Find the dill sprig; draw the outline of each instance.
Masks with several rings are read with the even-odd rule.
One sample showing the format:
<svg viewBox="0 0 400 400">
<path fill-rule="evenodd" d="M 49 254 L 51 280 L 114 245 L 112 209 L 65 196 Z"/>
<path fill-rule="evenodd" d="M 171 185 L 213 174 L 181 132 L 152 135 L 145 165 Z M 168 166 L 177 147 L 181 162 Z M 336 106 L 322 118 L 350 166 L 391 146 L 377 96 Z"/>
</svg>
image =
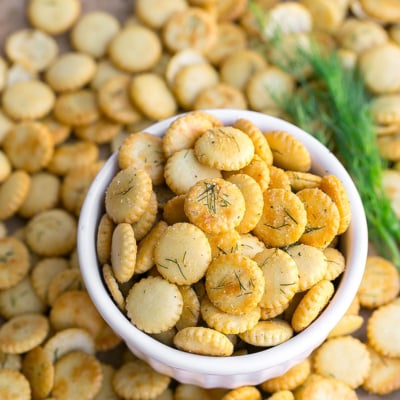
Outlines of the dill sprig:
<svg viewBox="0 0 400 400">
<path fill-rule="evenodd" d="M 333 151 L 344 165 L 354 181 L 363 203 L 367 219 L 369 239 L 382 256 L 389 259 L 400 269 L 400 221 L 395 214 L 382 183 L 382 173 L 385 163 L 380 156 L 376 141 L 376 134 L 370 110 L 370 99 L 361 74 L 357 68 L 347 68 L 343 66 L 336 51 L 326 52 L 313 43 L 308 51 L 299 48 L 294 61 L 292 53 L 290 63 L 283 61 L 279 67 L 297 78 L 298 84 L 297 95 L 291 95 L 288 99 L 277 100 L 294 123 L 311 134 Z M 260 30 L 260 40 L 257 46 L 267 48 L 279 46 L 281 33 L 277 31 L 274 37 L 267 39 L 263 37 L 266 20 L 263 10 L 255 3 L 250 1 L 250 6 Z M 300 72 L 306 63 L 312 67 L 312 80 L 305 79 Z"/>
</svg>

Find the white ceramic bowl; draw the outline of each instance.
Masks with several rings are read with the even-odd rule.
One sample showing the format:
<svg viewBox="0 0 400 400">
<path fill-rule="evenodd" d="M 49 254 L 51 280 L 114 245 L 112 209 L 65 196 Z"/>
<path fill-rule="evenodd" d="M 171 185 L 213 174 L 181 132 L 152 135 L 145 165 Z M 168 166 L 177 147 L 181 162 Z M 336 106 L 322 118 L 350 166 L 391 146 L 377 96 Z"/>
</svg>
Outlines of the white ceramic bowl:
<svg viewBox="0 0 400 400">
<path fill-rule="evenodd" d="M 96 255 L 96 233 L 99 220 L 104 211 L 104 196 L 107 186 L 118 170 L 116 153 L 111 156 L 92 183 L 81 211 L 78 233 L 78 248 L 79 260 L 84 281 L 88 292 L 98 310 L 109 325 L 126 343 L 129 348 L 135 355 L 149 363 L 155 370 L 170 376 L 180 382 L 193 384 L 208 388 L 215 387 L 231 388 L 246 385 L 256 385 L 267 379 L 280 375 L 299 362 L 309 356 L 311 352 L 325 340 L 328 334 L 345 313 L 357 291 L 362 277 L 368 249 L 367 226 L 363 206 L 358 193 L 350 177 L 343 166 L 331 152 L 312 136 L 291 124 L 271 116 L 250 111 L 232 110 L 207 110 L 217 116 L 226 125 L 232 124 L 237 118 L 245 118 L 255 123 L 262 131 L 273 130 L 284 130 L 296 137 L 307 147 L 312 157 L 312 171 L 318 174 L 334 174 L 343 182 L 351 202 L 352 221 L 348 230 L 342 237 L 341 248 L 346 258 L 346 268 L 336 292 L 330 303 L 317 319 L 307 328 L 283 344 L 248 355 L 225 357 L 214 357 L 191 354 L 166 346 L 136 328 L 118 308 L 110 297 L 103 283 Z M 175 117 L 156 123 L 145 130 L 157 136 L 162 136 L 166 128 Z"/>
</svg>

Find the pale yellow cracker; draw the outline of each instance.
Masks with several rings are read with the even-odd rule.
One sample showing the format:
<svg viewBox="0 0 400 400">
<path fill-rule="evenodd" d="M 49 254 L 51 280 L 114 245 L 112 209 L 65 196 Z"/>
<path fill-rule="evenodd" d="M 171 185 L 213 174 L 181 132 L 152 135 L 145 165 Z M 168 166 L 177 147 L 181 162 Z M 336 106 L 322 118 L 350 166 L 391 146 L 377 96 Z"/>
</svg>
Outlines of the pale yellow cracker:
<svg viewBox="0 0 400 400">
<path fill-rule="evenodd" d="M 265 282 L 262 272 L 256 262 L 239 254 L 226 254 L 218 257 L 213 260 L 207 269 L 205 282 L 207 294 L 210 300 L 216 307 L 225 312 L 237 315 L 248 312 L 255 308 L 259 303 L 264 292 Z"/>
<path fill-rule="evenodd" d="M 114 229 L 112 237 L 111 248 L 111 267 L 117 281 L 121 283 L 127 282 L 133 276 L 135 267 L 137 248 L 136 240 L 132 226 L 128 223 L 118 223 Z"/>
<path fill-rule="evenodd" d="M 28 17 L 29 21 L 33 26 L 46 32 L 52 35 L 57 35 L 67 31 L 75 22 L 81 11 L 81 2 L 78 0 L 55 0 L 50 3 L 45 0 L 30 0 L 28 7 Z"/>
<path fill-rule="evenodd" d="M 264 133 L 273 154 L 274 165 L 283 169 L 303 172 L 307 172 L 311 166 L 311 157 L 307 148 L 299 140 L 289 133 L 282 131 L 269 131 Z"/>
<path fill-rule="evenodd" d="M 340 380 L 331 377 L 327 378 L 314 373 L 306 380 L 306 382 L 294 391 L 296 400 L 316 400 L 325 399 L 334 400 L 338 399 L 349 400 L 357 400 L 358 398 L 356 391 Z"/>
<path fill-rule="evenodd" d="M 288 98 L 294 93 L 294 78 L 283 70 L 275 66 L 267 66 L 250 77 L 247 83 L 245 91 L 250 108 L 256 111 L 261 111 L 269 107 L 279 107 L 279 104 L 283 99 Z"/>
<path fill-rule="evenodd" d="M 40 30 L 34 29 L 22 29 L 12 33 L 6 38 L 5 45 L 5 52 L 8 58 L 15 63 L 18 63 L 31 70 L 37 72 L 45 70 L 55 59 L 59 51 L 57 43 L 53 37 Z"/>
<path fill-rule="evenodd" d="M 232 171 L 242 168 L 249 164 L 254 155 L 254 145 L 250 138 L 242 131 L 236 128 L 230 127 L 221 127 L 206 130 L 196 141 L 194 147 L 194 151 L 197 158 L 201 163 L 221 170 Z"/>
<path fill-rule="evenodd" d="M 337 233 L 340 234 L 344 233 L 348 229 L 351 219 L 351 214 L 350 203 L 349 198 L 343 183 L 340 180 L 340 179 L 333 175 L 324 175 L 321 179 L 319 186 L 319 190 L 320 189 L 327 194 L 333 200 L 337 207 L 339 212 L 340 220 L 339 228 Z"/>
<path fill-rule="evenodd" d="M 33 80 L 37 80 L 39 76 L 37 72 L 33 71 L 26 67 L 18 63 L 12 63 L 14 64 L 10 65 L 7 71 L 7 79 L 5 83 L 7 87 L 15 84 L 19 82 L 29 81 Z"/>
<path fill-rule="evenodd" d="M 400 320 L 400 302 L 396 301 L 380 307 L 378 309 L 374 310 L 367 322 L 367 334 L 368 342 L 372 348 L 380 354 L 390 357 L 400 357 L 400 348 L 399 331 L 395 329 L 387 329 L 390 327 L 397 327 Z"/>
<path fill-rule="evenodd" d="M 247 107 L 247 102 L 244 94 L 238 89 L 226 83 L 221 82 L 212 86 L 202 89 L 197 95 L 192 108 L 196 110 L 209 109 L 240 109 L 245 110 Z"/>
<path fill-rule="evenodd" d="M 291 186 L 289 177 L 286 173 L 286 171 L 281 168 L 271 165 L 269 168 L 269 184 L 268 188 L 277 188 L 284 189 L 290 191 L 291 191 Z"/>
<path fill-rule="evenodd" d="M 400 170 L 390 169 L 384 169 L 382 173 L 382 183 L 383 187 L 389 198 L 392 207 L 396 215 L 400 218 L 400 192 L 399 188 L 400 178 Z"/>
<path fill-rule="evenodd" d="M 178 72 L 185 66 L 200 63 L 206 63 L 206 57 L 196 50 L 191 48 L 187 48 L 179 51 L 173 54 L 169 59 L 165 68 L 165 78 L 169 86 L 172 87 L 174 86 L 175 78 Z"/>
<path fill-rule="evenodd" d="M 14 168 L 21 169 L 31 173 L 36 172 L 45 167 L 50 161 L 52 157 L 54 149 L 53 139 L 48 129 L 42 124 L 38 122 L 33 122 L 29 121 L 16 124 L 8 133 L 3 142 L 3 147 L 6 154 L 14 167 Z"/>
<path fill-rule="evenodd" d="M 4 58 L 2 57 L 0 57 L 0 89 L 3 90 L 6 84 L 8 76 L 8 64 Z"/>
<path fill-rule="evenodd" d="M 140 120 L 141 116 L 137 109 L 134 106 L 130 98 L 129 88 L 131 80 L 131 77 L 123 74 L 118 74 L 108 79 L 98 87 L 97 96 L 99 107 L 107 117 L 119 123 L 126 124 L 134 123 Z"/>
<path fill-rule="evenodd" d="M 48 355 L 41 346 L 37 346 L 26 354 L 24 357 L 22 365 L 22 372 L 29 382 L 31 389 L 33 398 L 44 398 L 49 395 L 54 383 L 54 368 L 52 360 L 50 359 Z"/>
<path fill-rule="evenodd" d="M 256 254 L 262 251 L 266 248 L 263 242 L 260 240 L 254 235 L 250 233 L 246 233 L 248 234 L 241 234 L 240 237 L 240 242 L 239 251 L 241 254 L 250 258 L 255 258 Z"/>
<path fill-rule="evenodd" d="M 160 277 L 148 277 L 141 280 L 133 285 L 126 299 L 126 307 L 127 315 L 135 326 L 147 333 L 159 333 L 167 330 L 173 327 L 179 319 L 182 313 L 183 305 L 183 298 L 177 286 Z M 156 297 L 157 301 L 153 301 Z"/>
<path fill-rule="evenodd" d="M 38 261 L 33 267 L 30 274 L 30 279 L 34 290 L 40 300 L 47 304 L 48 298 L 48 293 L 49 285 L 52 279 L 60 272 L 70 267 L 67 258 L 57 257 L 47 257 Z"/>
<path fill-rule="evenodd" d="M 5 399 L 27 400 L 31 400 L 31 390 L 29 382 L 23 374 L 22 372 L 17 371 L 5 368 L 2 368 L 0 374 L 0 396 Z"/>
<path fill-rule="evenodd" d="M 102 161 L 84 168 L 80 167 L 73 168 L 67 173 L 62 182 L 60 190 L 60 197 L 61 203 L 67 211 L 77 216 L 78 217 L 86 195 L 91 184 L 103 165 Z"/>
<path fill-rule="evenodd" d="M 368 350 L 371 360 L 371 364 L 369 372 L 362 385 L 362 388 L 367 392 L 379 395 L 384 395 L 392 393 L 400 389 L 400 359 L 398 358 L 387 357 L 380 354 L 375 351 L 368 345 Z"/>
<path fill-rule="evenodd" d="M 254 386 L 242 386 L 237 388 L 236 388 L 229 391 L 220 399 L 222 400 L 261 400 L 261 394 L 259 390 Z"/>
<path fill-rule="evenodd" d="M 231 175 L 237 173 L 249 175 L 251 177 L 258 183 L 263 193 L 266 189 L 270 187 L 272 188 L 271 183 L 271 172 L 273 167 L 268 165 L 258 154 L 254 154 L 253 159 L 244 167 L 236 171 L 223 171 L 223 175 L 225 179 Z"/>
<path fill-rule="evenodd" d="M 180 150 L 192 148 L 198 137 L 206 130 L 216 126 L 213 120 L 207 117 L 207 113 L 196 111 L 196 112 L 192 112 L 179 116 L 173 121 L 171 123 L 166 130 L 163 139 L 163 150 L 166 158 L 168 158 L 176 152 Z"/>
<path fill-rule="evenodd" d="M 14 121 L 4 113 L 3 109 L 1 109 L 0 112 L 0 141 L 2 142 L 5 137 L 10 129 L 10 128 L 14 126 Z"/>
<path fill-rule="evenodd" d="M 360 0 L 360 4 L 362 8 L 366 15 L 370 17 L 378 20 L 385 23 L 398 22 L 400 17 L 400 9 L 399 5 L 396 1 L 390 0 L 379 1 L 375 0 Z"/>
<path fill-rule="evenodd" d="M 28 194 L 30 186 L 31 180 L 30 175 L 26 172 L 22 170 L 14 170 L 8 177 L 5 181 L 1 183 L 0 188 L 0 203 L 2 206 L 0 209 L 0 220 L 5 220 L 11 217 L 16 214 L 19 209 L 24 202 Z"/>
<path fill-rule="evenodd" d="M 36 313 L 38 314 L 46 312 L 46 304 L 40 300 L 32 286 L 29 276 L 25 276 L 20 282 L 9 288 L 0 291 L 0 314 L 4 319 L 9 319 L 19 315 L 30 313 Z"/>
<path fill-rule="evenodd" d="M 211 178 L 222 178 L 221 170 L 200 163 L 196 157 L 193 149 L 184 149 L 176 152 L 167 159 L 164 170 L 164 174 L 167 185 L 177 194 L 184 194 L 188 192 L 190 188 L 200 180 Z"/>
<path fill-rule="evenodd" d="M 158 0 L 139 0 L 135 2 L 134 9 L 135 13 L 140 20 L 145 24 L 150 27 L 154 29 L 158 29 L 162 27 L 166 22 L 175 12 L 179 12 L 187 8 L 187 3 L 183 0 L 175 0 L 167 2 L 162 1 Z"/>
<path fill-rule="evenodd" d="M 183 66 L 176 74 L 172 88 L 178 104 L 185 110 L 192 110 L 195 102 L 198 96 L 202 91 L 215 85 L 219 82 L 218 70 L 209 63 L 202 62 Z"/>
<path fill-rule="evenodd" d="M 102 273 L 105 284 L 112 298 L 119 308 L 123 311 L 125 310 L 125 300 L 119 288 L 118 283 L 114 275 L 112 268 L 109 264 L 104 264 L 102 268 Z"/>
<path fill-rule="evenodd" d="M 265 347 L 269 347 L 278 345 L 288 340 L 292 337 L 294 333 L 292 328 L 290 324 L 286 321 L 277 318 L 266 321 L 260 321 L 252 328 L 244 332 L 239 334 L 239 337 L 245 342 L 255 346 Z"/>
<path fill-rule="evenodd" d="M 400 115 L 398 110 L 398 106 L 400 102 L 400 95 L 396 94 L 388 94 L 384 95 L 376 96 L 371 100 L 371 112 L 375 122 L 378 124 L 388 125 L 393 124 L 398 124 L 400 121 Z"/>
<path fill-rule="evenodd" d="M 219 65 L 230 55 L 238 51 L 245 49 L 247 44 L 247 39 L 246 34 L 243 28 L 239 25 L 232 22 L 223 22 L 218 24 L 218 32 L 216 40 L 206 54 L 207 58 L 211 63 L 215 65 Z"/>
<path fill-rule="evenodd" d="M 285 391 L 280 391 L 276 392 L 266 399 L 269 400 L 295 400 L 294 394 L 290 391 L 284 390 Z"/>
<path fill-rule="evenodd" d="M 10 175 L 12 168 L 11 162 L 6 154 L 1 150 L 0 151 L 0 183 L 2 182 Z"/>
<path fill-rule="evenodd" d="M 51 280 L 49 284 L 48 290 L 47 301 L 50 306 L 52 306 L 60 295 L 66 291 L 73 290 L 80 290 L 84 288 L 82 276 L 79 269 L 75 268 L 68 268 L 57 273 Z"/>
<path fill-rule="evenodd" d="M 41 212 L 30 219 L 26 226 L 26 240 L 30 248 L 37 254 L 45 256 L 56 256 L 68 254 L 74 248 L 76 243 L 77 223 L 76 219 L 70 214 L 62 209 L 54 208 Z"/>
<path fill-rule="evenodd" d="M 166 202 L 163 208 L 163 218 L 168 225 L 171 225 L 178 222 L 189 222 L 189 221 L 184 211 L 184 204 L 186 195 L 184 194 L 173 197 Z"/>
<path fill-rule="evenodd" d="M 261 383 L 261 387 L 264 391 L 273 393 L 275 392 L 287 390 L 293 390 L 303 384 L 311 372 L 311 362 L 309 358 L 304 359 L 306 360 L 301 361 L 281 375 L 274 378 L 271 378 Z"/>
<path fill-rule="evenodd" d="M 158 204 L 155 192 L 153 191 L 150 198 L 149 203 L 143 214 L 141 216 L 138 221 L 134 222 L 132 225 L 134 232 L 136 240 L 139 241 L 148 233 L 157 219 L 158 213 Z"/>
<path fill-rule="evenodd" d="M 261 307 L 261 311 L 260 318 L 262 320 L 269 320 L 273 318 L 281 316 L 284 317 L 283 313 L 289 308 L 290 304 L 291 303 L 288 303 L 281 306 L 281 305 L 275 307 L 269 308 Z"/>
<path fill-rule="evenodd" d="M 2 101 L 4 112 L 12 118 L 16 120 L 23 120 L 41 118 L 48 114 L 51 110 L 55 101 L 55 95 L 49 86 L 45 83 L 38 80 L 28 80 L 26 81 L 17 82 L 7 87 L 3 92 Z"/>
<path fill-rule="evenodd" d="M 220 310 L 211 303 L 207 296 L 204 296 L 201 303 L 201 315 L 207 326 L 225 334 L 238 334 L 253 328 L 258 322 L 260 318 L 260 308 L 256 307 L 248 312 L 238 315 L 229 314 Z"/>
<path fill-rule="evenodd" d="M 220 73 L 221 81 L 225 82 L 241 90 L 245 90 L 247 83 L 254 73 L 265 68 L 267 63 L 264 57 L 257 51 L 253 49 L 242 49 L 226 57 L 220 66 Z"/>
<path fill-rule="evenodd" d="M 178 108 L 176 99 L 171 90 L 167 85 L 165 79 L 161 76 L 153 72 L 143 72 L 143 73 L 135 75 L 132 79 L 129 90 L 131 99 L 141 114 L 150 119 L 159 120 L 171 117 L 176 114 Z"/>
<path fill-rule="evenodd" d="M 56 207 L 59 201 L 60 185 L 60 181 L 58 177 L 45 171 L 38 172 L 31 175 L 31 185 L 25 200 L 17 212 L 24 218 L 30 218 L 42 211 Z"/>
<path fill-rule="evenodd" d="M 112 380 L 116 371 L 115 367 L 109 363 L 101 362 L 102 375 L 103 377 L 101 386 L 99 391 L 96 396 L 96 400 L 119 400 L 119 398 L 115 392 L 112 386 Z"/>
<path fill-rule="evenodd" d="M 112 139 L 118 135 L 122 128 L 120 124 L 101 115 L 95 120 L 90 123 L 83 125 L 75 126 L 74 132 L 76 137 L 80 139 L 90 141 L 98 144 L 102 144 L 109 143 Z"/>
<path fill-rule="evenodd" d="M 199 227 L 208 233 L 220 233 L 235 228 L 243 218 L 245 211 L 245 203 L 244 198 L 239 188 L 232 183 L 219 178 L 201 180 L 193 185 L 187 194 L 184 207 L 186 214 L 191 222 Z"/>
<path fill-rule="evenodd" d="M 100 264 L 104 264 L 110 261 L 111 253 L 111 247 L 112 235 L 115 225 L 107 213 L 104 213 L 101 218 L 97 229 L 96 246 L 96 251 Z"/>
<path fill-rule="evenodd" d="M 214 356 L 228 356 L 232 354 L 233 350 L 233 345 L 227 336 L 213 329 L 204 327 L 187 327 L 177 332 L 174 338 L 174 343 L 177 348 L 191 353 Z"/>
<path fill-rule="evenodd" d="M 196 398 L 197 399 L 208 400 L 212 400 L 209 393 L 209 390 L 201 387 L 194 384 L 179 383 L 176 387 L 173 396 L 173 400 L 188 400 Z M 165 399 L 161 395 L 161 399 L 163 400 Z M 169 400 L 168 398 L 164 400 Z"/>
<path fill-rule="evenodd" d="M 313 188 L 309 189 L 304 189 L 296 193 L 298 197 L 303 203 L 307 214 L 307 224 L 303 234 L 300 239 L 300 242 L 306 244 L 321 248 L 324 248 L 328 246 L 338 233 L 341 221 L 340 214 L 337 206 L 330 196 L 318 188 Z"/>
<path fill-rule="evenodd" d="M 310 325 L 319 315 L 322 310 L 323 310 L 330 300 L 334 293 L 334 286 L 329 280 L 320 280 L 308 290 L 297 306 L 292 316 L 291 323 L 295 332 L 300 332 Z"/>
<path fill-rule="evenodd" d="M 155 247 L 167 228 L 167 223 L 164 221 L 159 221 L 142 240 L 138 243 L 137 250 L 136 262 L 135 267 L 135 274 L 140 274 L 148 271 L 154 264 L 153 253 Z"/>
<path fill-rule="evenodd" d="M 61 54 L 47 70 L 45 76 L 46 82 L 57 92 L 74 91 L 82 88 L 89 83 L 95 74 L 96 64 L 93 58 L 86 54 L 78 52 L 71 52 L 73 51 Z"/>
<path fill-rule="evenodd" d="M 294 171 L 290 171 L 284 171 L 289 178 L 290 184 L 292 191 L 296 192 L 306 188 L 313 188 L 318 187 L 321 181 L 321 177 L 312 173 L 306 172 Z"/>
<path fill-rule="evenodd" d="M 20 371 L 21 369 L 22 363 L 22 359 L 21 355 L 17 354 L 12 354 L 1 352 L 0 353 L 0 362 L 2 366 L 2 368 L 7 369 Z"/>
<path fill-rule="evenodd" d="M 327 247 L 327 248 L 323 250 L 327 262 L 327 266 L 324 278 L 332 281 L 338 277 L 345 269 L 346 265 L 346 261 L 344 256 L 342 252 L 335 248 L 331 247 Z"/>
<path fill-rule="evenodd" d="M 158 271 L 163 277 L 171 282 L 181 285 L 187 285 L 192 284 L 200 280 L 204 275 L 208 267 L 211 260 L 211 249 L 206 236 L 202 230 L 194 225 L 189 223 L 177 223 L 170 226 L 165 230 L 164 234 L 159 240 L 154 250 L 154 259 Z"/>
<path fill-rule="evenodd" d="M 128 167 L 134 166 L 138 169 L 143 169 L 148 173 L 152 180 L 153 185 L 158 185 L 164 183 L 164 175 L 163 177 L 165 159 L 162 148 L 162 139 L 159 137 L 146 132 L 137 132 L 129 135 L 122 143 L 118 152 L 118 163 L 120 168 L 124 169 Z"/>
<path fill-rule="evenodd" d="M 398 271 L 392 262 L 379 256 L 374 256 L 370 255 L 367 259 L 362 280 L 357 293 L 361 306 L 372 309 L 388 303 L 398 296 L 400 289 L 400 279 Z"/>
<path fill-rule="evenodd" d="M 111 40 L 120 28 L 120 22 L 115 16 L 110 13 L 102 11 L 91 11 L 81 16 L 81 17 L 73 27 L 70 32 L 70 37 L 73 47 L 78 51 L 89 55 L 95 58 L 103 57 L 106 54 L 108 45 Z"/>
<path fill-rule="evenodd" d="M 299 283 L 299 271 L 296 263 L 292 257 L 282 250 L 278 248 L 269 248 L 271 249 L 266 249 L 256 255 L 254 258 L 263 273 L 265 282 L 265 289 L 259 305 L 264 308 L 273 308 L 278 306 L 282 306 L 289 303 L 298 289 Z"/>
<path fill-rule="evenodd" d="M 98 334 L 95 337 L 95 346 L 96 352 L 106 352 L 114 349 L 121 344 L 122 340 L 120 336 L 115 333 L 110 326 L 105 323 L 103 323 L 102 327 Z"/>
<path fill-rule="evenodd" d="M 55 331 L 59 331 L 68 328 L 76 327 L 86 329 L 95 339 L 106 325 L 104 321 L 94 305 L 86 291 L 76 289 L 63 292 L 52 305 L 49 315 L 49 318 L 51 326 Z"/>
<path fill-rule="evenodd" d="M 400 78 L 397 73 L 400 66 L 400 47 L 391 41 L 383 44 L 375 46 L 365 51 L 360 55 L 358 63 L 366 86 L 373 94 L 386 94 L 393 93 L 399 90 L 400 86 Z"/>
<path fill-rule="evenodd" d="M 11 287 L 15 285 L 23 279 L 27 275 L 30 268 L 29 250 L 24 243 L 18 239 L 11 237 L 0 238 L 0 288 L 3 290 Z"/>
<path fill-rule="evenodd" d="M 19 354 L 24 353 L 34 348 L 42 343 L 46 337 L 49 331 L 49 322 L 46 316 L 35 313 L 28 313 L 13 317 L 3 324 L 0 328 L 0 350 L 9 353 L 15 353 Z"/>
<path fill-rule="evenodd" d="M 53 364 L 64 355 L 73 351 L 79 351 L 94 355 L 96 350 L 93 336 L 86 330 L 82 328 L 72 327 L 63 329 L 55 333 L 44 343 L 43 348 L 44 351 L 51 362 Z"/>
<path fill-rule="evenodd" d="M 88 89 L 83 89 L 79 90 L 66 92 L 58 96 L 55 102 L 54 109 L 54 115 L 60 122 L 67 125 L 76 126 L 88 125 L 96 121 L 100 116 L 100 112 L 97 105 L 96 96 L 94 92 Z"/>
<path fill-rule="evenodd" d="M 136 168 L 132 166 L 118 172 L 113 178 L 108 186 L 106 191 L 105 202 L 106 211 L 113 221 L 117 223 L 133 223 L 137 221 L 144 212 L 149 203 L 152 192 L 152 183 L 151 178 L 145 170 Z"/>
<path fill-rule="evenodd" d="M 112 386 L 117 395 L 123 398 L 129 398 L 133 400 L 138 400 L 144 398 L 156 398 L 164 392 L 171 381 L 171 378 L 155 371 L 152 367 L 143 361 L 136 359 L 134 360 L 123 363 L 116 371 L 112 380 Z"/>
<path fill-rule="evenodd" d="M 364 51 L 375 46 L 387 42 L 389 36 L 387 31 L 380 24 L 375 21 L 366 19 L 347 18 L 345 20 L 336 34 L 337 39 L 342 47 L 353 51 L 357 54 L 360 54 Z"/>
<path fill-rule="evenodd" d="M 359 329 L 360 329 L 364 322 L 363 316 L 359 315 L 345 314 L 335 326 L 329 333 L 328 338 L 340 336 L 349 335 L 355 333 Z"/>
<path fill-rule="evenodd" d="M 199 321 L 200 315 L 200 302 L 198 297 L 193 287 L 186 285 L 182 285 L 177 287 L 182 295 L 183 306 L 181 315 L 179 319 L 176 323 L 176 329 L 180 330 L 186 327 L 193 326 L 197 326 Z"/>
<path fill-rule="evenodd" d="M 265 26 L 263 32 L 266 37 L 272 39 L 278 35 L 285 35 L 287 34 L 309 32 L 312 30 L 313 18 L 308 8 L 302 4 L 299 4 L 295 2 L 290 2 L 286 3 L 280 3 L 272 6 L 266 16 Z"/>
<path fill-rule="evenodd" d="M 286 246 L 297 242 L 303 234 L 306 227 L 307 219 L 305 208 L 300 199 L 293 193 L 284 189 L 268 189 L 263 193 L 264 203 L 263 213 L 253 232 L 256 236 L 264 242 L 267 246 L 278 247 Z"/>
<path fill-rule="evenodd" d="M 263 194 L 259 185 L 253 178 L 246 174 L 235 174 L 227 178 L 227 181 L 233 183 L 238 186 L 242 193 L 245 201 L 245 213 L 240 223 L 235 229 L 240 233 L 247 233 L 253 230 L 259 221 L 263 212 L 264 201 L 263 200 Z"/>
<path fill-rule="evenodd" d="M 126 27 L 118 32 L 112 39 L 108 47 L 108 55 L 113 64 L 119 68 L 127 72 L 132 73 L 140 72 L 148 70 L 156 64 L 161 56 L 161 41 L 154 31 L 142 25 L 135 25 Z"/>
<path fill-rule="evenodd" d="M 354 389 L 358 387 L 362 384 L 368 373 L 370 366 L 370 357 L 366 345 L 358 339 L 351 336 L 343 336 L 329 339 L 318 348 L 314 356 L 314 367 L 316 372 L 326 377 L 332 377 L 341 381 L 347 384 Z"/>
<path fill-rule="evenodd" d="M 102 380 L 102 371 L 100 362 L 95 356 L 79 351 L 73 351 L 66 354 L 55 362 L 54 369 L 54 386 L 50 394 L 58 399 L 93 399 L 100 389 Z"/>
<path fill-rule="evenodd" d="M 240 129 L 248 135 L 252 141 L 254 145 L 255 153 L 257 155 L 270 166 L 273 162 L 273 155 L 271 149 L 265 136 L 261 131 L 254 123 L 249 120 L 241 118 L 234 122 L 233 127 Z"/>
<path fill-rule="evenodd" d="M 213 234 L 207 233 L 206 235 L 211 247 L 212 257 L 215 258 L 223 254 L 238 253 L 241 249 L 241 237 L 238 231 L 234 229 L 227 231 L 217 234 Z"/>
<path fill-rule="evenodd" d="M 52 158 L 46 168 L 51 172 L 58 175 L 65 175 L 73 168 L 80 166 L 87 166 L 97 161 L 99 154 L 99 149 L 97 144 L 86 141 L 79 140 L 72 142 L 66 142 L 55 148 Z"/>
<path fill-rule="evenodd" d="M 217 25 L 215 20 L 212 15 L 201 9 L 192 7 L 190 7 L 184 10 L 179 11 L 170 16 L 163 26 L 162 33 L 162 38 L 165 46 L 173 53 L 188 48 L 192 48 L 203 53 L 207 52 L 211 48 L 217 37 Z"/>
<path fill-rule="evenodd" d="M 126 74 L 126 73 L 115 66 L 112 63 L 108 58 L 103 58 L 98 60 L 95 74 L 90 82 L 90 86 L 92 89 L 97 90 L 109 79 L 113 77 Z"/>
<path fill-rule="evenodd" d="M 380 156 L 384 159 L 397 162 L 400 158 L 400 133 L 393 133 L 395 134 L 381 135 L 377 137 L 377 145 Z"/>
<path fill-rule="evenodd" d="M 303 4 L 309 11 L 312 17 L 313 23 L 314 28 L 327 32 L 333 33 L 338 29 L 345 16 L 346 9 L 343 2 L 341 7 L 339 2 L 334 2 L 327 0 L 301 0 L 301 4 Z"/>
</svg>

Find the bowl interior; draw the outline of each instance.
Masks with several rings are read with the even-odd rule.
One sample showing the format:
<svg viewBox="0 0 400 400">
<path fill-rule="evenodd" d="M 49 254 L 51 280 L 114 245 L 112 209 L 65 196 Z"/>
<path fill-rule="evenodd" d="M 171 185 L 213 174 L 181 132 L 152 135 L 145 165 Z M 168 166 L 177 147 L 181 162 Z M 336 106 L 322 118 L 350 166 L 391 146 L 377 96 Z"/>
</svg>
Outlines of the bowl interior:
<svg viewBox="0 0 400 400">
<path fill-rule="evenodd" d="M 312 171 L 318 175 L 334 174 L 342 181 L 347 191 L 351 203 L 352 221 L 347 232 L 341 236 L 341 249 L 346 258 L 346 268 L 335 293 L 329 304 L 317 319 L 306 329 L 280 345 L 247 355 L 226 357 L 213 357 L 191 354 L 164 345 L 136 328 L 118 308 L 109 295 L 103 283 L 96 254 L 96 239 L 98 222 L 104 211 L 104 194 L 109 183 L 118 170 L 116 152 L 110 157 L 92 183 L 81 211 L 78 232 L 78 252 L 83 278 L 88 292 L 97 308 L 105 320 L 116 333 L 123 338 L 130 348 L 139 356 L 152 363 L 165 365 L 164 373 L 174 369 L 192 371 L 199 374 L 223 376 L 264 371 L 289 362 L 293 359 L 306 357 L 325 340 L 330 330 L 337 324 L 348 308 L 360 285 L 366 259 L 368 244 L 366 220 L 362 203 L 355 186 L 346 170 L 331 152 L 313 137 L 292 124 L 271 116 L 250 111 L 234 110 L 205 110 L 215 115 L 226 125 L 232 124 L 237 118 L 245 118 L 256 124 L 262 131 L 273 130 L 284 130 L 296 137 L 306 146 L 312 157 Z M 155 124 L 145 130 L 150 133 L 161 136 L 174 117 Z M 277 369 L 275 376 L 285 371 Z"/>
</svg>

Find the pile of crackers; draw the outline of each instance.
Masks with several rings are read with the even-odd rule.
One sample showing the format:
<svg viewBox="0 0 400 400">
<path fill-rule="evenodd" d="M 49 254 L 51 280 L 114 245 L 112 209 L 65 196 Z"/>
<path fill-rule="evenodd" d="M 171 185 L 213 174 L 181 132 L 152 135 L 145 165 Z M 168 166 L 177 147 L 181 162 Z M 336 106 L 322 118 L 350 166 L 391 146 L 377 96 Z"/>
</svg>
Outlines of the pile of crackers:
<svg viewBox="0 0 400 400">
<path fill-rule="evenodd" d="M 82 12 L 85 0 L 28 0 L 25 11 L 30 26 L 10 33 L 3 44 L 4 57 L 0 59 L 0 238 L 0 398 L 33 399 L 262 399 L 368 398 L 366 393 L 397 396 L 400 385 L 400 342 L 397 327 L 400 321 L 399 273 L 391 262 L 373 254 L 368 259 L 361 287 L 349 310 L 324 343 L 307 359 L 280 377 L 269 380 L 258 386 L 233 389 L 206 389 L 173 381 L 133 356 L 100 316 L 84 288 L 76 252 L 76 230 L 81 207 L 89 186 L 110 152 L 117 150 L 136 133 L 140 136 L 151 123 L 180 112 L 216 108 L 248 109 L 287 118 L 277 99 L 296 93 L 296 78 L 278 66 L 298 46 L 308 48 L 312 39 L 337 52 L 347 67 L 359 65 L 371 95 L 379 151 L 390 167 L 384 171 L 384 185 L 400 218 L 400 5 L 390 0 L 302 0 L 298 2 L 270 0 L 138 0 L 131 3 L 129 12 L 123 19 L 104 11 Z M 163 177 L 171 188 L 151 194 L 153 209 L 167 204 L 167 199 L 182 196 L 182 180 L 164 176 L 153 185 L 161 187 Z M 103 269 L 105 280 L 122 294 L 115 302 L 125 303 L 130 284 L 115 281 L 115 270 L 109 266 Z M 175 211 L 184 205 L 181 198 L 164 208 L 161 236 L 177 221 Z M 258 48 L 260 39 L 267 44 L 277 31 L 282 32 L 286 50 Z M 189 299 L 200 294 L 188 286 L 180 297 Z M 61 49 L 58 39 L 61 34 L 68 39 L 69 49 Z M 262 10 L 264 25 L 261 30 L 254 9 Z M 168 167 L 176 171 L 181 160 L 175 158 Z M 119 351 L 111 364 L 107 355 Z M 148 231 L 141 226 L 136 226 L 144 237 Z M 107 253 L 100 253 L 99 258 L 109 262 Z M 311 80 L 309 72 L 305 67 L 304 76 Z"/>
</svg>

